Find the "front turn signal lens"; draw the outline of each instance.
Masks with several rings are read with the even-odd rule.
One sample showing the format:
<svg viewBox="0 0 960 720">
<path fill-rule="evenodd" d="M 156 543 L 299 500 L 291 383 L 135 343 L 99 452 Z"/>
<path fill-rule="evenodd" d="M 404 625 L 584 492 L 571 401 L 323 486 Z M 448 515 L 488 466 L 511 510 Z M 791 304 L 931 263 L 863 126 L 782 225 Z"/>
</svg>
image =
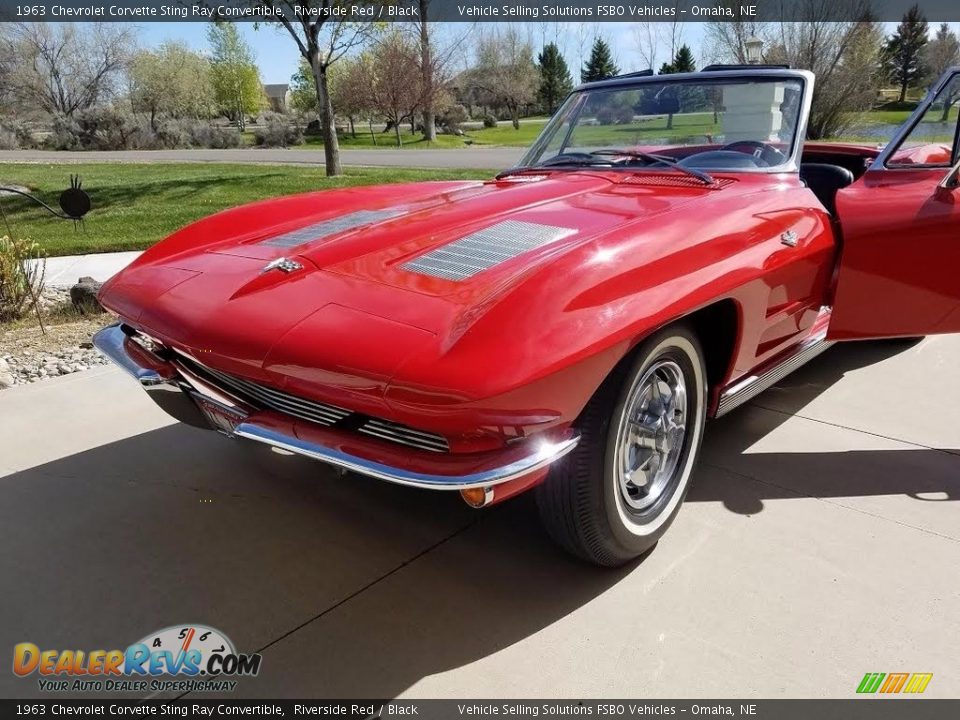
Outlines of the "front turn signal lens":
<svg viewBox="0 0 960 720">
<path fill-rule="evenodd" d="M 461 496 L 466 503 L 472 507 L 476 508 L 480 508 L 489 504 L 493 501 L 494 491 L 492 487 L 480 487 L 474 488 L 464 489 L 460 491 Z"/>
</svg>

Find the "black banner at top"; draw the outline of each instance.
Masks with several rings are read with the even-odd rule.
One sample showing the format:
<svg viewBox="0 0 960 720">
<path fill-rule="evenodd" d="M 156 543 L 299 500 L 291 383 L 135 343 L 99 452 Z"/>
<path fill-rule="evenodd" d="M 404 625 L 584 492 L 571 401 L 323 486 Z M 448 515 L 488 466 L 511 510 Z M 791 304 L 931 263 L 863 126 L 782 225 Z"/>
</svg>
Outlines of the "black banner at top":
<svg viewBox="0 0 960 720">
<path fill-rule="evenodd" d="M 437 22 L 711 22 L 769 22 L 854 21 L 868 16 L 879 21 L 898 21 L 915 2 L 931 22 L 960 21 L 960 0 L 780 0 L 620 0 L 238 0 L 237 0 L 0 0 L 0 22 L 31 21 L 54 22 L 204 22 L 216 19 L 243 22 L 270 22 L 330 19 L 363 22 L 419 21 L 425 12 L 427 20 Z"/>
<path fill-rule="evenodd" d="M 34 720 L 62 717 L 141 718 L 145 717 L 192 718 L 304 718 L 319 720 L 527 720 L 532 718 L 554 720 L 607 720 L 723 717 L 744 720 L 941 720 L 956 718 L 960 708 L 960 700 L 889 699 L 885 700 L 657 700 L 653 699 L 567 700 L 336 700 L 210 699 L 188 697 L 175 700 L 123 701 L 95 699 L 85 700 L 47 698 L 40 700 L 0 700 L 0 717 Z"/>
</svg>

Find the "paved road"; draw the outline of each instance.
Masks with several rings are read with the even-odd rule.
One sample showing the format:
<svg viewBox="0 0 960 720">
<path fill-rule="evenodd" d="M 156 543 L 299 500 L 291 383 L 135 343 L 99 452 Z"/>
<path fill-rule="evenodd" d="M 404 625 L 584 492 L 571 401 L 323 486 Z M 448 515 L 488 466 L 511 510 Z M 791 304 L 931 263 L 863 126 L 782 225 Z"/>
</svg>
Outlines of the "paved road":
<svg viewBox="0 0 960 720">
<path fill-rule="evenodd" d="M 850 697 L 865 671 L 933 671 L 927 697 L 960 696 L 955 644 L 960 634 L 960 375 L 956 371 L 960 338 L 949 336 L 913 345 L 864 343 L 835 348 L 758 399 L 711 426 L 689 500 L 669 534 L 648 558 L 618 572 L 600 571 L 571 561 L 545 541 L 525 498 L 482 513 L 470 512 L 456 497 L 395 487 L 351 476 L 337 479 L 321 466 L 171 423 L 118 370 L 102 369 L 0 393 L 0 577 L 7 579 L 0 621 L 0 649 L 25 640 L 50 648 L 109 648 L 135 641 L 156 628 L 203 621 L 225 631 L 243 651 L 263 651 L 261 676 L 241 683 L 238 696 L 459 696 Z M 37 696 L 37 683 L 2 672 L 0 696 Z"/>
<path fill-rule="evenodd" d="M 0 152 L 0 162 L 78 163 L 109 162 L 147 163 L 152 162 L 184 162 L 323 165 L 324 161 L 322 149 L 259 149 L 249 148 L 218 150 L 97 151 L 90 152 L 21 150 Z M 525 148 L 491 148 L 470 147 L 458 150 L 404 150 L 400 149 L 364 150 L 342 150 L 343 165 L 389 167 L 412 167 L 450 169 L 463 168 L 502 169 L 515 165 L 525 152 Z"/>
</svg>

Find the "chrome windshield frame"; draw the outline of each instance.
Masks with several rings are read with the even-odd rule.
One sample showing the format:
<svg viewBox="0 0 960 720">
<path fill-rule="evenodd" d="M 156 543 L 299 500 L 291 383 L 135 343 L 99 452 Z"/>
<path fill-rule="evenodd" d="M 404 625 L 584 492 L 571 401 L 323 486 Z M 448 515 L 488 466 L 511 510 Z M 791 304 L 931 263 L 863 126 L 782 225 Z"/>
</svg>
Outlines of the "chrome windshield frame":
<svg viewBox="0 0 960 720">
<path fill-rule="evenodd" d="M 765 174 L 798 173 L 807 130 L 815 78 L 812 72 L 804 70 L 794 70 L 761 68 L 757 69 L 711 71 L 635 77 L 614 78 L 578 86 L 567 98 L 522 158 L 517 167 L 536 167 L 531 158 L 539 158 L 544 152 L 558 125 L 562 124 L 569 113 L 575 112 L 574 123 L 588 91 L 641 88 L 645 85 L 662 84 L 667 80 L 672 83 L 682 84 L 711 83 L 726 84 L 738 80 L 760 80 L 771 81 L 782 80 L 799 81 L 801 88 L 801 102 L 791 150 L 785 162 L 777 166 L 763 168 L 707 169 L 712 172 Z M 630 165 L 629 170 L 634 171 L 641 169 Z M 576 125 L 571 124 L 568 135 Z"/>
<path fill-rule="evenodd" d="M 940 93 L 960 72 L 960 66 L 952 66 L 945 71 L 935 84 L 931 86 L 926 95 L 913 112 L 896 131 L 867 170 L 868 173 L 883 170 L 935 169 L 945 167 L 941 165 L 917 164 L 889 166 L 889 161 L 909 137 Z M 952 156 L 951 165 L 957 162 L 960 151 L 960 121 L 955 130 L 954 144 L 951 150 Z"/>
</svg>

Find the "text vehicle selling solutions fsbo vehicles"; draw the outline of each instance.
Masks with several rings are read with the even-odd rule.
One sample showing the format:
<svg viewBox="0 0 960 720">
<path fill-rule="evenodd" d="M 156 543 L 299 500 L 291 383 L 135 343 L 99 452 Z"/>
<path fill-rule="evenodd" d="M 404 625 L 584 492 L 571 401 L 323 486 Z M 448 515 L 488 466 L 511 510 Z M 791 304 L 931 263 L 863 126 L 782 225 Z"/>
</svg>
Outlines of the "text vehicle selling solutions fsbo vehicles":
<svg viewBox="0 0 960 720">
<path fill-rule="evenodd" d="M 803 142 L 815 78 L 808 72 L 769 67 L 715 67 L 696 74 L 625 76 L 582 86 L 570 95 L 518 166 L 486 182 L 431 182 L 333 190 L 273 199 L 221 212 L 182 229 L 156 245 L 104 286 L 100 300 L 120 321 L 96 335 L 95 345 L 136 378 L 163 409 L 181 421 L 261 443 L 383 480 L 424 488 L 459 491 L 467 502 L 480 508 L 532 489 L 549 535 L 572 553 L 601 565 L 620 565 L 655 545 L 675 517 L 689 486 L 707 419 L 729 412 L 837 341 L 960 332 L 960 209 L 957 102 L 960 97 L 960 68 L 947 72 L 885 148 Z"/>
</svg>

